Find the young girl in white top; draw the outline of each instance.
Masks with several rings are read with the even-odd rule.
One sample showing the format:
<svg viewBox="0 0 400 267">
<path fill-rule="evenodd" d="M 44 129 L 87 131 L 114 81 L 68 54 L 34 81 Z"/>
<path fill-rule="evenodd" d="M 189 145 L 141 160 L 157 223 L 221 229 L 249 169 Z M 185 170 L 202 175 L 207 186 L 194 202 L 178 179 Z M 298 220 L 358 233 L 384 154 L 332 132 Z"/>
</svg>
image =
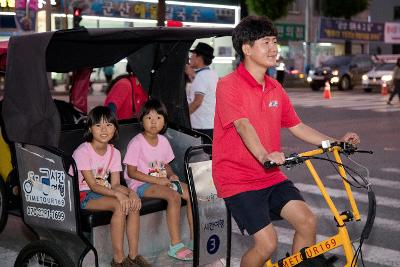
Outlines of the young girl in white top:
<svg viewBox="0 0 400 267">
<path fill-rule="evenodd" d="M 118 126 L 116 118 L 109 108 L 101 106 L 97 106 L 89 113 L 84 138 L 86 142 L 83 143 L 74 151 L 73 156 L 77 165 L 79 181 L 81 208 L 94 211 L 112 211 L 113 213 L 110 225 L 111 229 L 111 239 L 113 250 L 113 259 L 111 263 L 111 267 L 136 267 L 140 266 L 145 267 L 151 266 L 142 256 L 138 255 L 139 223 L 139 211 L 141 207 L 141 203 L 140 199 L 135 192 L 120 184 L 120 171 L 122 171 L 120 152 L 110 144 L 116 138 L 118 130 Z M 124 254 L 123 243 L 125 230 L 127 234 L 129 247 L 129 255 L 125 258 Z"/>
<path fill-rule="evenodd" d="M 124 176 L 130 189 L 135 190 L 140 197 L 149 197 L 165 199 L 168 203 L 167 212 L 167 223 L 171 241 L 170 248 L 167 255 L 180 260 L 192 260 L 193 256 L 193 224 L 192 213 L 188 188 L 186 184 L 181 183 L 182 195 L 172 188 L 174 183 L 178 183 L 179 178 L 173 171 L 169 164 L 174 158 L 174 154 L 167 138 L 162 135 L 165 131 L 167 127 L 167 112 L 165 107 L 159 100 L 153 99 L 146 102 L 139 116 L 142 128 L 142 132 L 135 136 L 129 143 L 123 163 L 127 165 Z M 187 211 L 191 240 L 187 247 L 181 242 L 180 231 L 180 220 L 181 198 L 187 200 Z"/>
</svg>

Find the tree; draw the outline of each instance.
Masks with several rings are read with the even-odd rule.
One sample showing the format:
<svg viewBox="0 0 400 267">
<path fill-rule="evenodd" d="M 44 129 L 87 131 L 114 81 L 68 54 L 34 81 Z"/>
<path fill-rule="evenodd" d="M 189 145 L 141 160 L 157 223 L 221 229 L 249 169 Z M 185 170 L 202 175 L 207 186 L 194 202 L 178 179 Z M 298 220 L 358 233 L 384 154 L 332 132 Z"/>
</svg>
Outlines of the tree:
<svg viewBox="0 0 400 267">
<path fill-rule="evenodd" d="M 251 11 L 258 15 L 262 15 L 266 16 L 272 20 L 276 20 L 287 15 L 289 5 L 293 3 L 296 0 L 245 0 L 247 5 Z"/>
<path fill-rule="evenodd" d="M 347 20 L 351 20 L 351 17 L 367 9 L 369 4 L 369 0 L 350 0 L 352 1 L 346 0 L 321 0 L 321 10 L 323 15 L 329 17 L 335 17 L 340 18 L 342 17 Z M 352 54 L 351 47 L 351 40 L 345 40 L 345 54 L 348 55 Z"/>
</svg>

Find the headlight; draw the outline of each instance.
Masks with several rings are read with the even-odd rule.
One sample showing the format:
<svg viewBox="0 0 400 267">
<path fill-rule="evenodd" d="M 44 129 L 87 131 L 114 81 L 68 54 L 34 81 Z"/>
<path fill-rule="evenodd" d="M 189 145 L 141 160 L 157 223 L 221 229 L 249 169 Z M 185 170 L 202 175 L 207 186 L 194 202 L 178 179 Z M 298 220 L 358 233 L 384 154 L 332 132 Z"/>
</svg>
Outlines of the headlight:
<svg viewBox="0 0 400 267">
<path fill-rule="evenodd" d="M 334 84 L 338 83 L 339 81 L 339 77 L 332 77 L 330 80 L 331 83 Z"/>
<path fill-rule="evenodd" d="M 311 76 L 307 77 L 307 82 L 311 83 L 312 82 L 312 78 L 310 77 Z"/>
<path fill-rule="evenodd" d="M 338 76 L 339 72 L 338 70 L 333 70 L 332 73 L 333 74 L 331 75 Z"/>
<path fill-rule="evenodd" d="M 383 75 L 381 79 L 383 79 L 381 80 L 387 82 L 392 80 L 392 75 Z"/>
<path fill-rule="evenodd" d="M 281 71 L 285 69 L 285 64 L 282 62 L 280 62 L 276 68 L 276 70 L 280 70 Z"/>
<path fill-rule="evenodd" d="M 368 76 L 364 74 L 363 76 L 362 74 L 362 80 L 364 81 L 368 80 Z"/>
</svg>

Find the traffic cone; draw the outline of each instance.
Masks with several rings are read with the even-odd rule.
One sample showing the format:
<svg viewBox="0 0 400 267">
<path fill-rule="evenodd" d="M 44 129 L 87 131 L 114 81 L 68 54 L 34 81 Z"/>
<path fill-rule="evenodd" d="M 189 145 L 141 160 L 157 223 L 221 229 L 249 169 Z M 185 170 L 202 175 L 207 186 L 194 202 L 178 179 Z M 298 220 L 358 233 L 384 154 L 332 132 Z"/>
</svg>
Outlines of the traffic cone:
<svg viewBox="0 0 400 267">
<path fill-rule="evenodd" d="M 324 92 L 323 97 L 326 99 L 330 99 L 332 98 L 330 89 L 330 85 L 329 81 L 326 81 L 324 89 Z"/>
<path fill-rule="evenodd" d="M 381 88 L 381 95 L 387 95 L 388 93 L 388 87 L 386 82 L 383 82 Z"/>
</svg>

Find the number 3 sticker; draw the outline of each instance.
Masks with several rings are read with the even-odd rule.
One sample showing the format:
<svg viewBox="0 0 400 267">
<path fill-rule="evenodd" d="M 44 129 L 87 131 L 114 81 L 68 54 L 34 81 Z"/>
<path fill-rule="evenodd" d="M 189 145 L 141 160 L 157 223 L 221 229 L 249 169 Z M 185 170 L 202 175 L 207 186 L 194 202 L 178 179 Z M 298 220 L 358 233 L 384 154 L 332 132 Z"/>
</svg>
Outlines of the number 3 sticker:
<svg viewBox="0 0 400 267">
<path fill-rule="evenodd" d="M 214 254 L 218 251 L 220 244 L 220 240 L 218 236 L 216 235 L 211 235 L 207 242 L 207 250 L 209 254 Z"/>
</svg>

